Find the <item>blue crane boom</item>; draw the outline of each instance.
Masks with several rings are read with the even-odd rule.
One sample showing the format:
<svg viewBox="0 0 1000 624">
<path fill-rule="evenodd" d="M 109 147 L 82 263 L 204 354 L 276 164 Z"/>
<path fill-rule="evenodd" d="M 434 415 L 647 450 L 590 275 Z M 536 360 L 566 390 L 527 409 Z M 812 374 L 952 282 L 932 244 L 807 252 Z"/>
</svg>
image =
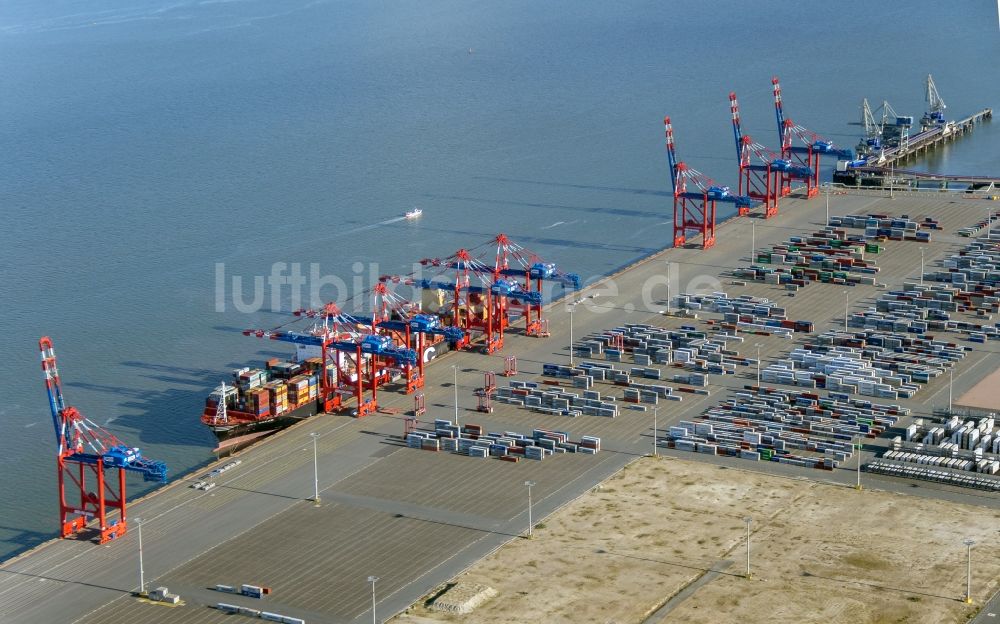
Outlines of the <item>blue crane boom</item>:
<svg viewBox="0 0 1000 624">
<path fill-rule="evenodd" d="M 58 372 L 55 366 L 55 357 L 49 340 L 43 348 L 43 353 L 51 353 L 52 366 L 46 372 L 47 381 L 54 379 L 54 383 L 47 383 L 47 390 L 56 439 L 61 454 L 65 454 L 66 459 L 90 465 L 98 465 L 102 460 L 105 466 L 119 468 L 142 475 L 145 481 L 167 482 L 167 467 L 164 462 L 146 459 L 142 457 L 140 449 L 126 445 L 111 433 L 84 416 L 76 408 L 66 406 L 59 381 Z"/>
<path fill-rule="evenodd" d="M 346 353 L 356 353 L 359 345 L 362 353 L 377 356 L 391 358 L 401 363 L 415 364 L 417 360 L 416 350 L 397 347 L 388 336 L 381 336 L 373 334 L 366 335 L 358 341 L 328 341 L 321 336 L 308 333 L 289 331 L 279 331 L 268 334 L 269 339 L 298 344 L 322 347 L 325 345 L 329 348 Z"/>
<path fill-rule="evenodd" d="M 412 333 L 420 333 L 428 335 L 440 335 L 450 342 L 460 342 L 465 338 L 465 333 L 462 329 L 443 325 L 439 317 L 425 314 L 416 314 L 406 320 L 385 320 L 377 322 L 376 327 L 404 333 L 408 327 Z"/>
<path fill-rule="evenodd" d="M 738 161 L 747 162 L 750 155 L 756 157 L 761 164 L 745 164 L 744 168 L 754 171 L 766 171 L 770 169 L 784 174 L 793 178 L 808 179 L 812 174 L 812 170 L 808 167 L 797 165 L 789 160 L 784 159 L 763 145 L 755 141 L 750 136 L 742 134 L 741 121 L 738 104 L 735 92 L 730 92 L 730 98 L 734 137 L 736 146 Z"/>
<path fill-rule="evenodd" d="M 806 179 L 806 197 L 811 198 L 819 192 L 820 155 L 834 156 L 840 159 L 851 161 L 855 160 L 853 150 L 835 148 L 833 142 L 821 139 L 817 134 L 784 117 L 780 83 L 776 76 L 772 80 L 777 128 L 782 148 L 781 157 L 790 161 L 793 153 L 800 165 L 806 166 L 812 170 L 812 176 Z M 781 194 L 786 196 L 791 190 L 788 176 L 783 176 Z M 793 145 L 793 136 L 801 141 L 803 145 Z"/>
<path fill-rule="evenodd" d="M 462 289 L 475 294 L 484 294 L 488 292 L 494 294 L 522 300 L 539 306 L 542 302 L 542 294 L 537 291 L 525 291 L 518 283 L 511 280 L 497 280 L 488 287 L 471 285 L 462 286 Z M 414 286 L 424 289 L 454 290 L 455 284 L 447 282 L 424 279 L 417 279 L 412 281 Z"/>
<path fill-rule="evenodd" d="M 578 290 L 581 288 L 581 279 L 578 274 L 561 272 L 557 269 L 555 264 L 538 262 L 530 265 L 527 269 L 519 267 L 508 267 L 497 269 L 482 264 L 472 265 L 465 265 L 460 262 L 453 261 L 442 263 L 446 268 L 467 270 L 483 273 L 495 273 L 509 277 L 523 277 L 526 271 L 531 279 L 554 281 Z"/>
</svg>

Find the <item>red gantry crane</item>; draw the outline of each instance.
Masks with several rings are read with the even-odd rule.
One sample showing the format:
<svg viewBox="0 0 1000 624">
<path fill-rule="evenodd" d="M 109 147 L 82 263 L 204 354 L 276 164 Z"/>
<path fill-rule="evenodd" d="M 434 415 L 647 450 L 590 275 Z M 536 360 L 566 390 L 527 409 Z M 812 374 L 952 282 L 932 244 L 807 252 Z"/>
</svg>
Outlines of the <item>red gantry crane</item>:
<svg viewBox="0 0 1000 624">
<path fill-rule="evenodd" d="M 733 129 L 739 165 L 739 182 L 738 191 L 740 195 L 746 195 L 763 203 L 766 219 L 777 215 L 782 181 L 786 179 L 803 179 L 808 182 L 812 175 L 812 170 L 807 167 L 797 166 L 755 141 L 749 136 L 742 133 L 740 111 L 736 95 L 732 91 L 729 95 Z M 748 214 L 749 208 L 740 208 L 740 215 Z"/>
<path fill-rule="evenodd" d="M 455 348 L 471 348 L 473 331 L 483 338 L 483 349 L 490 354 L 502 349 L 504 332 L 512 322 L 511 308 L 522 308 L 525 319 L 525 334 L 542 337 L 549 335 L 541 317 L 543 301 L 541 281 L 553 281 L 576 289 L 580 288 L 580 276 L 559 271 L 554 264 L 541 261 L 538 256 L 513 242 L 503 233 L 486 243 L 474 249 L 462 249 L 447 258 L 426 258 L 420 261 L 421 266 L 437 271 L 436 277 L 426 278 L 412 276 L 384 275 L 379 278 L 381 282 L 408 285 L 415 288 L 442 291 L 452 296 L 439 312 L 449 327 L 460 329 L 465 333 L 462 339 L 455 344 Z M 487 261 L 487 248 L 496 245 L 496 253 L 492 266 Z"/>
<path fill-rule="evenodd" d="M 729 187 L 721 186 L 706 175 L 677 160 L 671 121 L 668 115 L 664 120 L 667 152 L 674 197 L 674 212 L 673 217 L 674 247 L 682 247 L 687 241 L 688 233 L 693 231 L 702 235 L 702 248 L 707 249 L 715 244 L 716 205 L 718 201 L 733 203 L 741 215 L 759 202 L 747 196 L 731 194 Z M 693 188 L 689 190 L 689 182 Z"/>
<path fill-rule="evenodd" d="M 781 157 L 800 166 L 810 168 L 811 176 L 806 179 L 806 195 L 809 199 L 819 192 L 819 161 L 821 155 L 830 155 L 850 161 L 854 159 L 853 150 L 837 150 L 831 141 L 824 140 L 815 133 L 799 125 L 784 117 L 780 84 L 777 77 L 773 77 L 772 82 L 778 133 L 782 148 Z M 782 196 L 790 194 L 792 175 L 786 173 L 781 176 L 780 192 Z M 796 137 L 804 145 L 793 145 Z"/>
<path fill-rule="evenodd" d="M 390 291 L 386 283 L 380 282 L 372 288 L 373 306 L 372 327 L 392 337 L 395 342 L 415 351 L 417 356 L 415 365 L 405 360 L 403 364 L 403 371 L 406 394 L 412 393 L 425 385 L 425 336 L 440 336 L 451 344 L 462 344 L 465 340 L 465 333 L 462 329 L 444 326 L 438 316 L 419 313 L 420 306 L 401 297 Z"/>
<path fill-rule="evenodd" d="M 354 415 L 360 418 L 377 410 L 377 387 L 389 380 L 389 367 L 395 365 L 415 365 L 417 358 L 415 350 L 396 345 L 389 336 L 381 335 L 373 331 L 369 320 L 344 314 L 334 303 L 327 303 L 321 311 L 299 310 L 296 315 L 312 318 L 322 318 L 324 322 L 305 332 L 284 330 L 279 327 L 273 330 L 247 329 L 244 334 L 319 348 L 322 355 L 321 393 L 320 399 L 325 411 L 348 409 L 341 398 L 345 395 L 353 395 L 356 400 Z M 328 364 L 331 350 L 334 354 L 334 365 L 332 369 Z M 371 398 L 366 398 L 366 389 L 371 391 Z"/>
<path fill-rule="evenodd" d="M 68 538 L 84 530 L 90 520 L 96 520 L 100 543 L 103 544 L 127 533 L 125 472 L 141 473 L 144 480 L 165 483 L 167 479 L 167 467 L 164 462 L 145 459 L 138 448 L 129 447 L 111 433 L 84 416 L 74 407 L 66 405 L 62 392 L 60 377 L 52 341 L 49 337 L 42 337 L 39 341 L 41 360 L 57 443 L 57 465 L 60 517 L 60 533 L 63 538 Z M 119 512 L 118 520 L 111 520 L 108 516 L 113 509 Z M 117 471 L 117 478 L 106 478 L 106 471 Z M 79 494 L 79 503 L 71 501 L 75 492 Z"/>
</svg>

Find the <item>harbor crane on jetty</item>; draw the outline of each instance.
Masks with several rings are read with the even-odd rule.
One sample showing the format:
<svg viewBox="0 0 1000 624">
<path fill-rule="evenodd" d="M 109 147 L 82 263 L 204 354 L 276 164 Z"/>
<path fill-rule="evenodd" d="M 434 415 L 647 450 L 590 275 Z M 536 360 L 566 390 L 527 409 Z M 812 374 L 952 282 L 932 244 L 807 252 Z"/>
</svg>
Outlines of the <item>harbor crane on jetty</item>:
<svg viewBox="0 0 1000 624">
<path fill-rule="evenodd" d="M 784 159 L 742 132 L 740 111 L 736 95 L 733 91 L 729 95 L 733 129 L 739 166 L 738 193 L 760 201 L 763 203 L 765 219 L 777 215 L 780 195 L 780 185 L 784 175 L 792 179 L 809 180 L 813 172 L 807 167 L 798 166 Z M 749 213 L 749 207 L 741 207 L 738 214 L 745 215 Z M 760 163 L 754 165 L 754 159 Z"/>
<path fill-rule="evenodd" d="M 140 473 L 145 481 L 164 483 L 168 480 L 166 463 L 143 458 L 139 448 L 128 446 L 111 433 L 84 416 L 78 409 L 65 403 L 52 340 L 48 336 L 40 338 L 41 365 L 44 376 L 57 443 L 57 467 L 60 515 L 60 533 L 63 538 L 68 538 L 85 530 L 90 519 L 96 520 L 100 543 L 104 544 L 125 534 L 127 530 L 125 472 Z M 69 502 L 67 490 L 79 493 L 79 503 Z M 109 520 L 108 513 L 118 509 L 118 520 Z M 117 481 L 106 476 L 106 471 L 117 471 Z M 94 480 L 88 483 L 88 474 Z"/>
<path fill-rule="evenodd" d="M 675 247 L 681 247 L 687 242 L 687 233 L 693 231 L 702 234 L 702 249 L 708 249 L 715 244 L 715 219 L 717 201 L 733 203 L 741 215 L 759 203 L 751 197 L 742 195 L 733 195 L 728 187 L 721 186 L 706 175 L 677 160 L 671 119 L 667 115 L 664 119 L 667 152 L 674 198 L 673 229 L 673 243 Z M 688 191 L 689 182 L 694 189 Z"/>
<path fill-rule="evenodd" d="M 875 117 L 869 104 L 867 98 L 863 98 L 861 120 L 860 124 L 864 129 L 864 135 L 857 147 L 857 151 L 860 156 L 866 156 L 872 154 L 877 153 L 882 149 L 884 120 L 883 123 L 876 122 Z"/>
<path fill-rule="evenodd" d="M 781 157 L 798 165 L 808 167 L 813 173 L 806 181 L 806 197 L 811 198 L 819 192 L 819 164 L 821 155 L 827 155 L 850 161 L 854 160 L 853 150 L 835 149 L 833 142 L 822 139 L 815 133 L 784 117 L 780 84 L 778 77 L 773 77 L 772 82 L 779 139 L 781 143 Z M 784 196 L 790 194 L 792 175 L 781 174 L 780 194 Z M 793 145 L 796 137 L 804 145 Z"/>
<path fill-rule="evenodd" d="M 877 159 L 884 149 L 897 147 L 906 143 L 910 128 L 913 124 L 913 117 L 898 115 L 888 101 L 883 101 L 881 107 L 873 112 L 867 99 L 864 97 L 862 104 L 861 122 L 851 122 L 864 128 L 864 135 L 857 145 L 856 150 L 859 158 L 869 159 L 873 157 Z M 881 118 L 877 121 L 879 112 L 881 112 Z"/>
<path fill-rule="evenodd" d="M 924 131 L 937 126 L 945 124 L 944 111 L 946 108 L 946 104 L 939 94 L 931 74 L 928 74 L 926 81 L 926 94 L 925 98 L 928 106 L 928 109 L 921 120 L 921 129 Z"/>
</svg>

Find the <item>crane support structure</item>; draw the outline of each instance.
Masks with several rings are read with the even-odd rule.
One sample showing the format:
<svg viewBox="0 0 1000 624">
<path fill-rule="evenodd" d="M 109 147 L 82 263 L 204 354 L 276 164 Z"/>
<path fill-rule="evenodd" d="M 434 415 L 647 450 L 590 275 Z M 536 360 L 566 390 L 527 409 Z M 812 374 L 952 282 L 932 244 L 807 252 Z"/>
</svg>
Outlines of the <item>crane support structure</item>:
<svg viewBox="0 0 1000 624">
<path fill-rule="evenodd" d="M 473 331 L 481 337 L 484 351 L 491 354 L 502 349 L 505 332 L 518 317 L 512 311 L 519 310 L 525 321 L 524 334 L 536 337 L 547 337 L 546 320 L 541 318 L 544 300 L 542 282 L 553 282 L 564 287 L 579 289 L 582 281 L 578 275 L 559 271 L 555 264 L 543 262 L 538 256 L 510 240 L 505 234 L 499 234 L 492 240 L 476 248 L 460 250 L 447 258 L 425 258 L 419 261 L 422 266 L 438 271 L 432 277 L 388 275 L 379 276 L 380 282 L 402 284 L 421 289 L 442 291 L 451 295 L 449 302 L 440 308 L 447 324 L 443 329 L 461 330 L 463 336 L 454 343 L 455 348 L 471 348 Z M 495 245 L 495 256 L 488 255 Z"/>
<path fill-rule="evenodd" d="M 373 312 L 372 327 L 382 333 L 390 335 L 396 343 L 402 344 L 405 348 L 414 350 L 417 354 L 416 365 L 404 360 L 403 367 L 406 394 L 410 394 L 425 385 L 424 356 L 425 336 L 440 336 L 451 344 L 463 344 L 465 340 L 465 332 L 460 328 L 444 326 L 438 316 L 414 312 L 420 308 L 393 293 L 384 282 L 379 282 L 372 288 L 373 302 Z"/>
<path fill-rule="evenodd" d="M 111 433 L 84 416 L 74 407 L 66 405 L 62 392 L 61 382 L 52 341 L 48 336 L 40 338 L 41 365 L 46 385 L 57 444 L 57 471 L 60 517 L 60 535 L 66 539 L 84 531 L 91 520 L 95 521 L 99 542 L 103 544 L 125 534 L 127 530 L 126 497 L 126 471 L 141 474 L 146 481 L 167 482 L 167 467 L 164 462 L 145 459 L 138 448 L 129 447 Z M 110 513 L 118 510 L 118 519 L 111 519 Z M 113 475 L 106 475 L 106 471 L 113 471 Z"/>
<path fill-rule="evenodd" d="M 762 202 L 766 219 L 778 214 L 781 181 L 786 176 L 791 179 L 809 179 L 812 170 L 804 167 L 797 166 L 753 140 L 750 136 L 742 134 L 740 109 L 734 92 L 729 95 L 733 129 L 739 165 L 739 180 L 738 193 Z M 750 210 L 742 207 L 739 214 L 746 215 Z"/>
<path fill-rule="evenodd" d="M 851 161 L 855 158 L 852 150 L 835 149 L 833 142 L 822 139 L 815 133 L 785 118 L 783 108 L 780 84 L 778 77 L 772 77 L 772 83 L 775 106 L 775 112 L 779 138 L 781 145 L 781 158 L 789 161 L 798 166 L 810 168 L 811 174 L 806 180 L 806 197 L 811 198 L 819 193 L 820 155 L 828 155 Z M 789 173 L 782 173 L 780 180 L 780 196 L 788 195 L 791 191 L 791 182 L 795 177 Z M 796 145 L 794 139 L 798 138 L 802 145 Z"/>
<path fill-rule="evenodd" d="M 666 115 L 664 122 L 667 153 L 674 198 L 673 227 L 673 243 L 675 247 L 681 247 L 687 243 L 689 233 L 701 234 L 703 250 L 714 246 L 715 240 L 716 209 L 717 201 L 733 203 L 741 214 L 759 203 L 752 198 L 744 195 L 733 195 L 728 188 L 717 184 L 712 179 L 682 162 L 677 160 L 671 118 Z"/>
<path fill-rule="evenodd" d="M 339 398 L 344 394 L 353 395 L 357 401 L 353 416 L 360 418 L 377 411 L 377 386 L 384 382 L 386 376 L 379 369 L 384 361 L 390 360 L 399 365 L 416 365 L 418 357 L 415 350 L 395 345 L 390 337 L 377 334 L 368 334 L 356 339 L 344 340 L 334 332 L 322 330 L 310 332 L 246 330 L 242 333 L 285 342 L 320 347 L 323 353 L 323 377 L 328 377 L 327 364 L 329 351 L 353 357 L 353 363 L 344 362 L 341 357 L 334 357 L 335 381 L 327 380 L 326 396 L 321 397 L 325 405 L 331 405 L 330 411 L 350 408 Z M 366 387 L 371 393 L 371 397 L 366 399 Z"/>
</svg>

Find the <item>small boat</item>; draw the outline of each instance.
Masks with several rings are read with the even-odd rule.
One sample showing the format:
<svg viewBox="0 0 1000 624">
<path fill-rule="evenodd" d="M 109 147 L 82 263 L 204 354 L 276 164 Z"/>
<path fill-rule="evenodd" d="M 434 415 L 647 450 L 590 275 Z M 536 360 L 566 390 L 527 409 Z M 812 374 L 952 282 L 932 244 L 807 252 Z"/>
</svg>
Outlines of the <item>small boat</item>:
<svg viewBox="0 0 1000 624">
<path fill-rule="evenodd" d="M 415 207 L 413 209 L 406 212 L 404 217 L 407 219 L 414 219 L 419 218 L 422 214 L 422 209 Z"/>
</svg>

